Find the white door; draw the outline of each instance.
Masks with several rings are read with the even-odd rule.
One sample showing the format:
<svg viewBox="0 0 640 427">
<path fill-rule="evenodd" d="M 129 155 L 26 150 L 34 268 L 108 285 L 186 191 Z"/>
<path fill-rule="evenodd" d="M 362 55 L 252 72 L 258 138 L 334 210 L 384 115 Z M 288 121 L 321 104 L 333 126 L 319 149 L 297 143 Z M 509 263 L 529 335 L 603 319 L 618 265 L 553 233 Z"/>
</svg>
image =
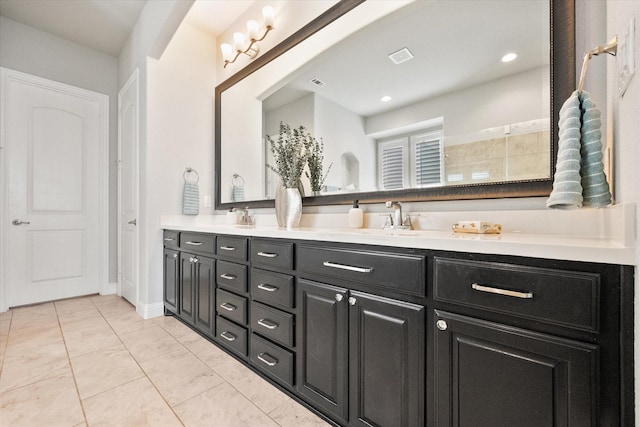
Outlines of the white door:
<svg viewBox="0 0 640 427">
<path fill-rule="evenodd" d="M 118 195 L 119 201 L 118 208 L 119 212 L 118 227 L 119 231 L 118 282 L 119 294 L 137 307 L 138 277 L 138 237 L 137 226 L 138 204 L 138 123 L 138 71 L 136 70 L 121 90 L 118 97 L 119 125 L 119 142 Z"/>
<path fill-rule="evenodd" d="M 108 97 L 102 95 L 2 68 L 2 130 L 5 159 L 3 159 L 5 184 L 3 188 L 8 200 L 7 209 L 2 212 L 3 233 L 6 237 L 3 262 L 6 273 L 3 285 L 6 289 L 6 305 L 10 307 L 100 292 L 103 285 L 107 240 L 103 229 L 106 213 L 106 142 L 108 138 Z"/>
</svg>

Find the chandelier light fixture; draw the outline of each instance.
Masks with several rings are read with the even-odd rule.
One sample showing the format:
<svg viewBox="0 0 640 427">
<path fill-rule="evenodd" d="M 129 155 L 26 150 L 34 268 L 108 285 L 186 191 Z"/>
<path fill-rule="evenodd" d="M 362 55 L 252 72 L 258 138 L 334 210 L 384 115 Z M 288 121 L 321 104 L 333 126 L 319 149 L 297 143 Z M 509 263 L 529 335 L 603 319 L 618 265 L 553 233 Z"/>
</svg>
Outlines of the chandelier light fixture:
<svg viewBox="0 0 640 427">
<path fill-rule="evenodd" d="M 235 62 L 241 54 L 245 54 L 251 58 L 255 58 L 259 52 L 259 48 L 257 42 L 264 40 L 266 36 L 274 27 L 275 10 L 270 6 L 266 6 L 262 9 L 264 24 L 264 33 L 259 37 L 259 25 L 257 21 L 250 19 L 247 23 L 248 37 L 241 32 L 237 32 L 233 34 L 234 42 L 233 46 L 227 43 L 220 44 L 224 62 L 224 69 L 228 65 Z M 248 38 L 249 42 L 248 46 L 246 46 Z"/>
</svg>

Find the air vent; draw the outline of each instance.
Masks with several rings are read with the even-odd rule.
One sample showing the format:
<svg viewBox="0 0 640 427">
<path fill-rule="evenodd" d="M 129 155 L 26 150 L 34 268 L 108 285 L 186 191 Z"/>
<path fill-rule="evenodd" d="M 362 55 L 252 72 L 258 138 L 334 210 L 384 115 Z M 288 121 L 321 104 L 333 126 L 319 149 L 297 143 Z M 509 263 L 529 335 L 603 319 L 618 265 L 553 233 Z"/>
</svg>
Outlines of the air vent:
<svg viewBox="0 0 640 427">
<path fill-rule="evenodd" d="M 415 57 L 414 56 L 406 47 L 399 50 L 388 55 L 391 61 L 395 64 L 399 64 L 407 61 Z"/>
<path fill-rule="evenodd" d="M 311 83 L 317 86 L 324 86 L 325 84 L 324 82 L 316 77 L 314 77 L 310 79 L 310 81 Z"/>
</svg>

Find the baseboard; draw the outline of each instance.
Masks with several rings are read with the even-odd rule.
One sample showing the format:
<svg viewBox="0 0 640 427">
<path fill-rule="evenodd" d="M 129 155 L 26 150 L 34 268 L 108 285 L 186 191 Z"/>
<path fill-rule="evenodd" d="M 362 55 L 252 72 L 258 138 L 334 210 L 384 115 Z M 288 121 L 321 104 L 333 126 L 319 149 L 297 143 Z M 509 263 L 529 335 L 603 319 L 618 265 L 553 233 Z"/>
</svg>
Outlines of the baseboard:
<svg viewBox="0 0 640 427">
<path fill-rule="evenodd" d="M 161 301 L 156 303 L 148 304 L 138 304 L 136 311 L 144 318 L 142 319 L 148 319 L 156 317 L 163 316 L 164 314 L 164 305 Z"/>
<path fill-rule="evenodd" d="M 112 282 L 104 285 L 102 289 L 99 291 L 100 295 L 108 295 L 115 294 L 117 290 L 117 284 L 116 282 Z"/>
</svg>

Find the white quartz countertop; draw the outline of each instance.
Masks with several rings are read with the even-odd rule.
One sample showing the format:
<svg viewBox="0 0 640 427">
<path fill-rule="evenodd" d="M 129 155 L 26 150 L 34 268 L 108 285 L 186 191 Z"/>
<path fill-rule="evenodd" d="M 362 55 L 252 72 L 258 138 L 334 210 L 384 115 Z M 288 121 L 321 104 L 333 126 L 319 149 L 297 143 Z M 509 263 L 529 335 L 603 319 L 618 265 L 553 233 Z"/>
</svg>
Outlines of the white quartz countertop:
<svg viewBox="0 0 640 427">
<path fill-rule="evenodd" d="M 161 227 L 165 229 L 233 235 L 362 244 L 438 250 L 532 257 L 540 258 L 631 265 L 636 265 L 636 248 L 616 238 L 586 237 L 572 235 L 540 234 L 513 232 L 506 231 L 499 235 L 470 234 L 436 230 L 389 231 L 380 229 L 362 229 L 303 227 L 288 230 L 269 225 L 249 227 L 245 226 L 210 223 L 199 223 L 189 218 L 178 216 L 162 217 Z"/>
</svg>

